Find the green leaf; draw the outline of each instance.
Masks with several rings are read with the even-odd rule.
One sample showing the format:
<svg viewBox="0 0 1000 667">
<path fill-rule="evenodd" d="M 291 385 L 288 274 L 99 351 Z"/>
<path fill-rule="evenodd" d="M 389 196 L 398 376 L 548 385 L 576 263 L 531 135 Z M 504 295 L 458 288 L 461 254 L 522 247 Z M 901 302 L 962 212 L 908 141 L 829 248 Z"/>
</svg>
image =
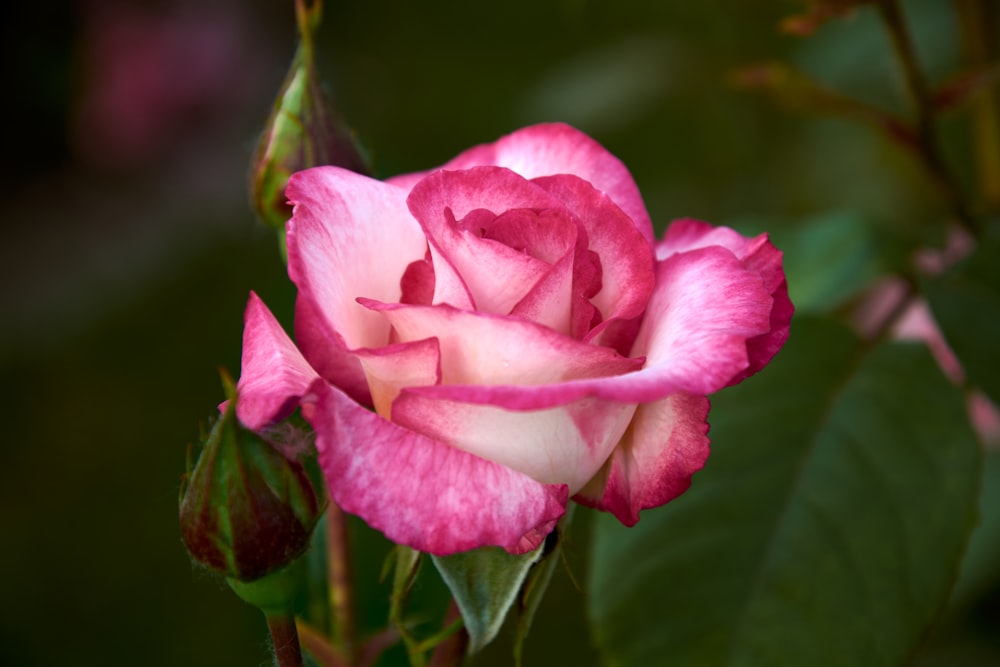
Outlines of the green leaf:
<svg viewBox="0 0 1000 667">
<path fill-rule="evenodd" d="M 469 647 L 470 652 L 476 652 L 490 642 L 497 634 L 531 567 L 541 557 L 544 544 L 536 550 L 522 555 L 512 555 L 498 547 L 487 547 L 443 557 L 432 556 L 433 561 L 446 584 L 451 591 L 464 619 L 470 642 Z"/>
<path fill-rule="evenodd" d="M 967 551 L 963 560 L 959 578 L 951 597 L 951 603 L 953 610 L 970 606 L 985 594 L 993 590 L 1000 582 L 1000 450 L 986 449 L 984 460 L 982 486 L 980 495 L 978 523 L 970 538 Z"/>
<path fill-rule="evenodd" d="M 945 601 L 974 518 L 980 462 L 978 445 L 968 425 L 961 393 L 945 379 L 924 347 L 896 343 L 865 350 L 848 331 L 822 321 L 796 320 L 789 343 L 766 372 L 712 398 L 713 454 L 684 497 L 648 513 L 630 530 L 604 517 L 596 524 L 588 610 L 598 643 L 614 665 L 866 666 L 900 664 Z"/>
<path fill-rule="evenodd" d="M 923 281 L 922 287 L 944 336 L 965 370 L 970 381 L 981 388 L 995 403 L 1000 404 L 1000 260 L 1000 225 L 995 225 L 992 232 L 968 258 L 940 276 Z"/>
</svg>

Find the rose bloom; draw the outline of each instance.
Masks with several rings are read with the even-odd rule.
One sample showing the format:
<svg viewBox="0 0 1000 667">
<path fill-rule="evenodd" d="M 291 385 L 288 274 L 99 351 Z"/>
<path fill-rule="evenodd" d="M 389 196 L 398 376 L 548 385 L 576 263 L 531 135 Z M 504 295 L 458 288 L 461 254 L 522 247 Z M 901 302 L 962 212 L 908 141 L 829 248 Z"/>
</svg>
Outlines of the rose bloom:
<svg viewBox="0 0 1000 667">
<path fill-rule="evenodd" d="M 493 143 L 471 148 L 437 170 L 378 181 L 335 167 L 320 167 L 293 174 L 286 191 L 295 211 L 287 226 L 288 270 L 298 289 L 294 344 L 259 298 L 252 294 L 246 313 L 238 416 L 249 429 L 264 429 L 299 408 L 316 431 L 316 446 L 332 499 L 398 543 L 439 555 L 493 544 L 519 554 L 536 548 L 564 513 L 568 499 L 612 513 L 626 525 L 637 523 L 640 510 L 664 504 L 686 490 L 708 456 L 707 394 L 738 382 L 763 367 L 786 341 L 792 312 L 779 251 L 763 236 L 748 239 L 731 230 L 692 220 L 674 221 L 658 243 L 637 187 L 622 163 L 589 137 L 564 124 L 527 127 Z"/>
</svg>

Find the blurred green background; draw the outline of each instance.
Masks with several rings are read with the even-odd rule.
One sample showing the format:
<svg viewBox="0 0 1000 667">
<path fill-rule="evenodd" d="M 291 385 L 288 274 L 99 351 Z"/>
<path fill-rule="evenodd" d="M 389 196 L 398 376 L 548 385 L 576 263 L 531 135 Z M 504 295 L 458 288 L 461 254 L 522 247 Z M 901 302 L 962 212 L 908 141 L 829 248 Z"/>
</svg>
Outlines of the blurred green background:
<svg viewBox="0 0 1000 667">
<path fill-rule="evenodd" d="M 217 367 L 238 373 L 243 310 L 249 290 L 256 290 L 290 329 L 294 295 L 271 232 L 255 221 L 245 193 L 249 158 L 295 47 L 291 0 L 81 0 L 75 3 L 16 3 L 1 10 L 7 109 L 2 185 L 7 208 L 0 294 L 3 421 L 9 428 L 0 466 L 0 572 L 0 663 L 7 665 L 260 665 L 270 660 L 263 618 L 212 577 L 192 567 L 178 536 L 176 502 L 186 451 L 222 397 Z M 841 120 L 794 115 L 729 84 L 733 69 L 764 60 L 785 59 L 830 85 L 892 110 L 905 104 L 884 33 L 865 11 L 806 40 L 782 35 L 775 26 L 802 4 L 783 0 L 693 2 L 564 0 L 491 3 L 326 0 L 320 64 L 343 114 L 357 131 L 381 176 L 435 166 L 463 149 L 534 122 L 564 120 L 593 135 L 630 167 L 658 229 L 684 215 L 781 234 L 805 220 L 845 213 L 889 234 L 907 234 L 940 217 L 940 205 L 906 156 L 870 129 Z M 560 571 L 527 648 L 529 666 L 562 654 L 562 664 L 596 664 L 597 658 L 583 634 L 583 596 Z M 961 55 L 949 2 L 918 0 L 906 3 L 931 80 L 953 69 Z M 358 604 L 370 624 L 383 614 L 388 588 L 375 583 L 386 543 L 356 523 L 359 566 L 369 581 Z M 974 630 L 942 631 L 947 642 L 967 648 L 1000 626 L 1000 598 L 995 593 L 970 612 Z M 579 512 L 569 558 L 579 581 L 586 566 L 587 512 Z M 960 139 L 965 126 L 946 119 L 945 134 Z M 492 651 L 480 663 L 508 664 L 503 651 Z M 960 140 L 948 157 L 967 165 Z"/>
</svg>

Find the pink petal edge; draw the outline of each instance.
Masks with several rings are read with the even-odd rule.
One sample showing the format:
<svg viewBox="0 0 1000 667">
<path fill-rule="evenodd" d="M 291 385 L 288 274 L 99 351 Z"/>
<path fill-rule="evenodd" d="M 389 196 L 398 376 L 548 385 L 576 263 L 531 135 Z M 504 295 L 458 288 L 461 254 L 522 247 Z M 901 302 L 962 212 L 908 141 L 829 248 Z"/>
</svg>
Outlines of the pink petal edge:
<svg viewBox="0 0 1000 667">
<path fill-rule="evenodd" d="M 574 498 L 577 502 L 613 513 L 624 525 L 631 526 L 638 522 L 640 510 L 661 506 L 679 496 L 690 487 L 692 475 L 702 468 L 709 454 L 708 426 L 706 419 L 709 409 L 709 400 L 703 396 L 677 393 L 661 400 L 640 405 L 628 429 L 600 474 Z"/>
<path fill-rule="evenodd" d="M 302 355 L 265 304 L 255 293 L 251 292 L 245 313 L 241 374 L 237 386 L 239 399 L 237 403 L 237 417 L 248 429 L 257 430 L 283 419 L 291 414 L 318 375 Z"/>
<path fill-rule="evenodd" d="M 562 123 L 546 123 L 523 128 L 493 142 L 468 149 L 444 165 L 443 169 L 464 169 L 480 165 L 494 165 L 508 168 L 528 179 L 559 174 L 573 174 L 592 184 L 599 190 L 607 194 L 631 219 L 636 227 L 652 246 L 655 240 L 652 224 L 637 186 L 629 171 L 621 161 L 595 140 L 577 129 Z"/>
<path fill-rule="evenodd" d="M 393 405 L 392 416 L 393 422 L 456 448 L 501 464 L 543 483 L 568 485 L 570 494 L 578 491 L 597 473 L 625 431 L 635 410 L 636 405 L 588 398 L 549 409 L 526 411 L 510 411 L 496 405 L 479 405 L 458 401 L 433 398 L 404 390 Z"/>
<path fill-rule="evenodd" d="M 367 402 L 367 391 L 360 366 L 349 350 L 365 347 L 378 347 L 389 343 L 389 327 L 383 318 L 359 306 L 355 300 L 358 296 L 394 301 L 402 296 L 401 280 L 408 266 L 426 256 L 427 244 L 422 231 L 405 206 L 406 191 L 337 167 L 319 167 L 292 174 L 286 193 L 295 208 L 287 229 L 289 276 L 298 288 L 295 330 L 297 343 L 303 354 L 323 377 L 349 390 L 358 400 Z"/>
<path fill-rule="evenodd" d="M 536 549 L 564 513 L 569 491 L 565 485 L 545 485 L 501 465 L 467 453 L 401 427 L 365 409 L 335 387 L 325 383 L 316 383 L 317 404 L 311 420 L 316 431 L 319 458 L 332 498 L 345 511 L 358 515 L 393 541 L 436 555 L 445 555 L 493 544 L 518 555 Z"/>
<path fill-rule="evenodd" d="M 773 299 L 764 287 L 759 275 L 749 270 L 728 250 L 718 245 L 671 256 L 657 266 L 657 286 L 650 301 L 633 353 L 633 359 L 645 359 L 644 368 L 630 372 L 526 386 L 509 382 L 489 386 L 479 382 L 410 388 L 406 391 L 440 399 L 496 405 L 513 410 L 535 410 L 568 403 L 589 396 L 629 403 L 643 403 L 662 399 L 675 392 L 707 395 L 728 385 L 750 366 L 747 341 L 770 331 Z"/>
</svg>

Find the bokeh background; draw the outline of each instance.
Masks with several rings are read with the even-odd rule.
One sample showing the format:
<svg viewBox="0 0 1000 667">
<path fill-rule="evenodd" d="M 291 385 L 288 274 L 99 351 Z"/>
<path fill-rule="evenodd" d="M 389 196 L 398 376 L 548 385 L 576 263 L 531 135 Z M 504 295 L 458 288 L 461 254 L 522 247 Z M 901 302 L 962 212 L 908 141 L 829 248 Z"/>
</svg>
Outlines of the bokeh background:
<svg viewBox="0 0 1000 667">
<path fill-rule="evenodd" d="M 255 221 L 247 196 L 248 161 L 295 47 L 292 0 L 80 0 L 74 3 L 7 3 L 0 19 L 5 114 L 1 188 L 6 202 L 0 273 L 0 407 L 8 435 L 0 450 L 0 662 L 8 667 L 54 665 L 269 665 L 264 619 L 214 578 L 192 566 L 178 536 L 176 499 L 188 449 L 222 397 L 217 368 L 238 372 L 243 310 L 249 290 L 256 290 L 290 328 L 294 292 L 284 273 L 274 234 Z M 762 61 L 785 59 L 827 84 L 892 110 L 906 104 L 884 32 L 864 10 L 804 40 L 777 31 L 781 18 L 802 8 L 792 0 L 681 1 L 514 0 L 498 3 L 327 0 L 319 45 L 322 71 L 341 110 L 371 155 L 378 176 L 433 167 L 461 150 L 534 122 L 564 120 L 593 135 L 629 166 L 660 230 L 673 218 L 692 216 L 753 231 L 771 229 L 778 240 L 809 219 L 849 220 L 890 235 L 922 227 L 941 217 L 941 206 L 907 156 L 867 126 L 790 111 L 733 86 L 733 70 Z M 528 663 L 598 664 L 585 632 L 582 595 L 561 569 L 528 644 Z M 942 622 L 923 650 L 920 664 L 999 664 L 1000 598 L 995 592 Z M 939 0 L 906 2 L 931 80 L 953 69 L 962 55 L 949 3 Z M 355 523 L 360 545 L 356 559 L 369 581 L 358 603 L 372 626 L 384 612 L 388 588 L 375 582 L 387 545 Z M 587 512 L 580 512 L 568 559 L 579 581 L 586 566 Z M 807 267 L 792 267 L 790 281 L 822 280 Z M 957 165 L 970 164 L 957 139 L 948 156 Z M 944 133 L 960 140 L 965 126 L 945 119 Z M 503 651 L 493 651 L 480 664 L 508 664 Z M 439 595 L 428 578 L 425 594 Z"/>
</svg>

